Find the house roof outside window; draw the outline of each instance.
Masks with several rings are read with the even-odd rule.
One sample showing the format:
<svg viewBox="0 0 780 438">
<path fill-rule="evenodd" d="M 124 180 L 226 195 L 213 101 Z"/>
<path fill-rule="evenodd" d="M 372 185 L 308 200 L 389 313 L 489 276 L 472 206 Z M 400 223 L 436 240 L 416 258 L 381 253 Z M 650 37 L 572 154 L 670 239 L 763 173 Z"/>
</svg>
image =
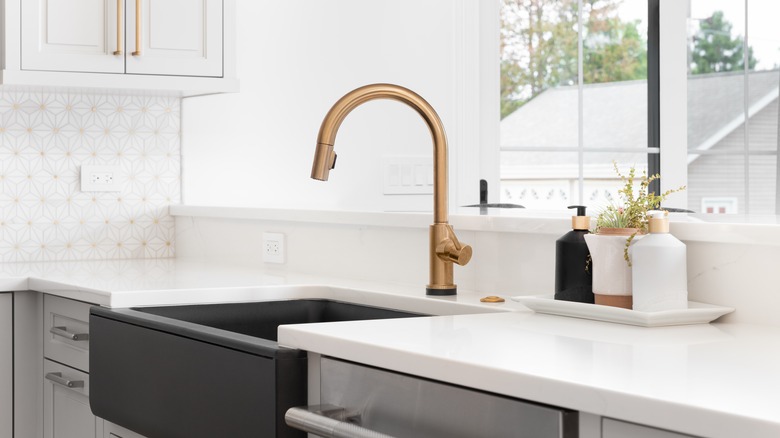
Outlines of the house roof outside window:
<svg viewBox="0 0 780 438">
<path fill-rule="evenodd" d="M 513 147 L 531 148 L 528 152 L 502 151 L 501 156 L 501 179 L 505 181 L 578 179 L 578 152 L 562 152 L 557 149 L 578 147 L 578 86 L 562 86 L 545 91 L 501 120 L 500 148 Z M 745 74 L 731 72 L 688 76 L 688 116 L 689 184 L 691 208 L 697 209 L 706 188 L 712 190 L 707 174 L 722 179 L 724 185 L 731 185 L 735 191 L 731 196 L 739 196 L 738 184 L 720 176 L 729 171 L 729 160 L 722 155 L 694 154 L 698 150 L 732 150 L 737 154 L 744 154 L 744 106 Z M 617 161 L 623 169 L 635 164 L 638 169 L 646 169 L 647 127 L 647 81 L 641 80 L 587 85 L 583 87 L 583 132 L 585 179 L 615 179 L 612 161 Z M 777 104 L 780 69 L 753 72 L 748 75 L 749 86 L 750 150 L 777 151 Z M 774 197 L 775 184 L 770 180 L 774 171 L 774 158 L 762 156 L 756 171 L 751 171 L 751 181 L 756 177 L 761 183 L 751 188 L 751 201 L 755 190 L 757 199 Z M 635 148 L 637 152 L 588 152 L 588 148 Z M 696 178 L 702 180 L 703 190 L 696 189 Z"/>
</svg>

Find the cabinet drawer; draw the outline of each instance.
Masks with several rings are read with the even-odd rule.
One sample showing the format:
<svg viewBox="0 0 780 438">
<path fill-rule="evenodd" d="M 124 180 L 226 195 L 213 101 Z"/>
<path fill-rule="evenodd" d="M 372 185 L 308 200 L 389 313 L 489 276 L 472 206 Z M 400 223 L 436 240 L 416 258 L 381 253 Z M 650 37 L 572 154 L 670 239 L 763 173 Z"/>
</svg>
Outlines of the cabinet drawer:
<svg viewBox="0 0 780 438">
<path fill-rule="evenodd" d="M 44 295 L 44 356 L 55 361 L 62 363 L 85 372 L 89 372 L 89 304 L 49 295 Z"/>
<path fill-rule="evenodd" d="M 83 372 L 49 360 L 44 360 L 44 373 L 42 377 L 44 382 L 44 438 L 69 437 L 88 438 L 98 436 L 103 422 L 92 414 L 89 402 L 89 375 Z"/>
</svg>

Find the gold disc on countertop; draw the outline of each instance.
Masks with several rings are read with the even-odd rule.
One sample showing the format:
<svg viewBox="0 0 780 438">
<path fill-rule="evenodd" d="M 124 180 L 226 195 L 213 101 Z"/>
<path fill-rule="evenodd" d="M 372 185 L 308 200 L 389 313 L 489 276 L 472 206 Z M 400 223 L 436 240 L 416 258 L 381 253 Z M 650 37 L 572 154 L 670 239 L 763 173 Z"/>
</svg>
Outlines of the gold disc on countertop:
<svg viewBox="0 0 780 438">
<path fill-rule="evenodd" d="M 487 296 L 485 297 L 480 299 L 481 302 L 488 303 L 500 303 L 505 302 L 505 299 L 498 296 Z"/>
</svg>

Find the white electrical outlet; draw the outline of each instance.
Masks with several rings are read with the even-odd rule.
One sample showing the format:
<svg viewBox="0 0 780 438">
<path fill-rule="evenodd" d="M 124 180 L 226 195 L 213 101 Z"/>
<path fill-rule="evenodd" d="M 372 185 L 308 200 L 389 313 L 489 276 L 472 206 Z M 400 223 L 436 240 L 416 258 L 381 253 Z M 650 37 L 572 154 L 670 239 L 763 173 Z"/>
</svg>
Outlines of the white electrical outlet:
<svg viewBox="0 0 780 438">
<path fill-rule="evenodd" d="M 99 184 L 104 185 L 109 184 L 113 184 L 113 173 L 110 172 L 106 173 L 93 173 L 89 174 L 90 179 L 92 184 Z"/>
<path fill-rule="evenodd" d="M 117 192 L 121 191 L 120 183 L 121 179 L 121 170 L 120 166 L 111 166 L 83 165 L 81 168 L 81 191 L 86 192 Z"/>
<path fill-rule="evenodd" d="M 262 245 L 263 253 L 263 261 L 266 263 L 272 263 L 281 264 L 285 263 L 285 238 L 284 234 L 280 233 L 264 232 Z"/>
</svg>

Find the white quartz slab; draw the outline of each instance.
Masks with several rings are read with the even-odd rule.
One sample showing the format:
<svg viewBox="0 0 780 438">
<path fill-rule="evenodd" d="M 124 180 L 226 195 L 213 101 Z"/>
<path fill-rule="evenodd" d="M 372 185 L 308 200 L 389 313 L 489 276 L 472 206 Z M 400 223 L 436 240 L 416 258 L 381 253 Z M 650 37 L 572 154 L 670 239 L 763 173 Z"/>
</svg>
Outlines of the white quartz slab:
<svg viewBox="0 0 780 438">
<path fill-rule="evenodd" d="M 447 316 L 411 319 L 283 326 L 279 330 L 280 344 L 370 365 L 515 397 L 700 436 L 713 437 L 780 437 L 780 351 L 777 347 L 780 329 L 742 324 L 708 324 L 693 326 L 647 328 L 555 316 L 516 312 L 495 314 Z"/>
</svg>

